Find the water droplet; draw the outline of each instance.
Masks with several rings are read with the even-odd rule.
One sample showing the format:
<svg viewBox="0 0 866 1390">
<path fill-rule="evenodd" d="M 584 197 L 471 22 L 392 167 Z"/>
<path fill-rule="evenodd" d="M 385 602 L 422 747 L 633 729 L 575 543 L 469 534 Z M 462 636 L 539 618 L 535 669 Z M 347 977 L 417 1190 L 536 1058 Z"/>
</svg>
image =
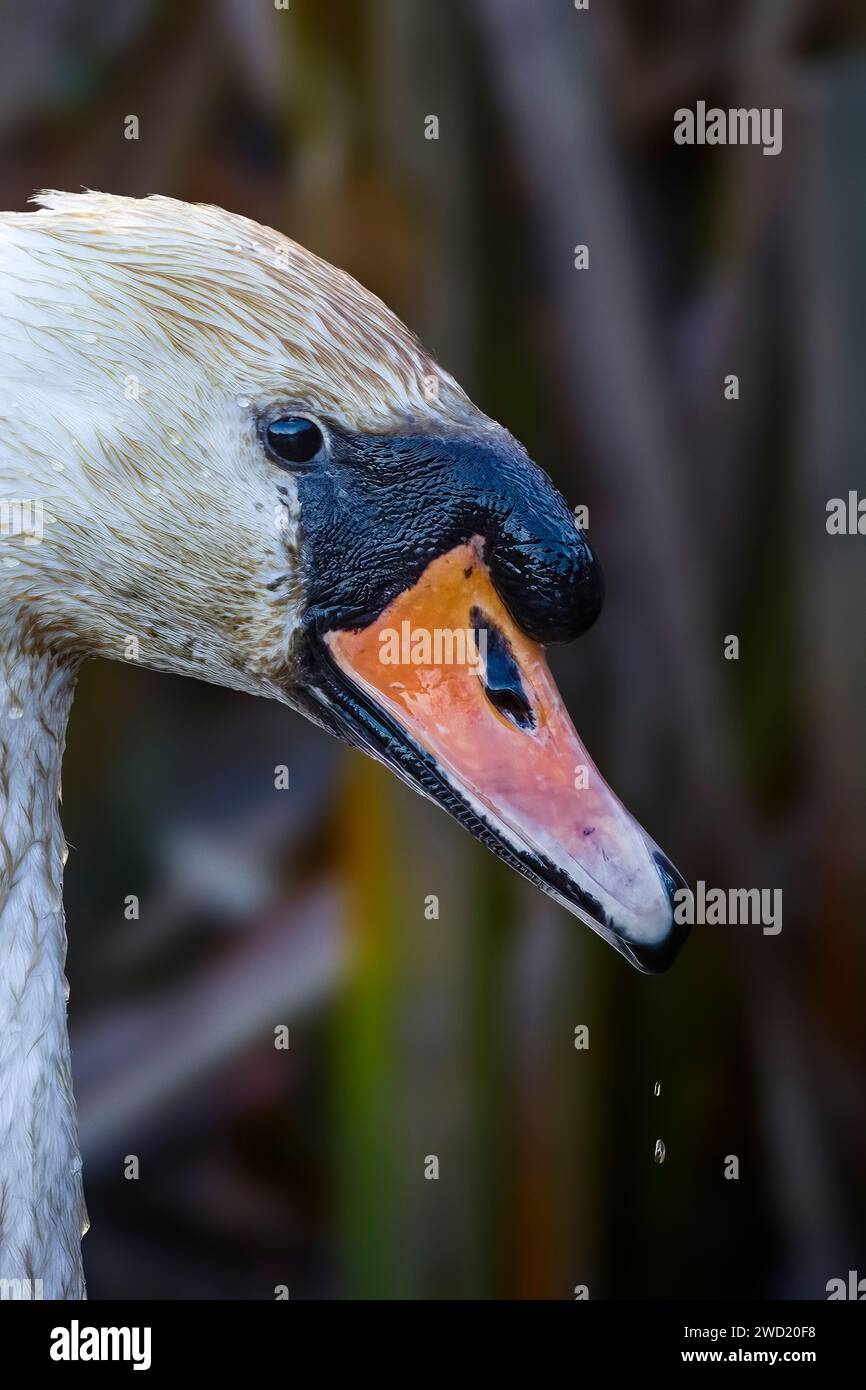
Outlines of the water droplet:
<svg viewBox="0 0 866 1390">
<path fill-rule="evenodd" d="M 98 340 L 97 335 L 90 333 L 83 333 L 81 336 L 83 341 L 89 343 L 96 343 Z"/>
<path fill-rule="evenodd" d="M 180 446 L 182 442 L 181 436 L 176 432 L 170 431 L 168 435 L 169 441 L 176 446 Z"/>
<path fill-rule="evenodd" d="M 24 711 L 22 706 L 16 702 L 9 705 L 9 718 L 18 719 L 22 718 Z"/>
<path fill-rule="evenodd" d="M 661 1083 L 657 1080 L 654 1085 L 653 1093 L 655 1097 L 660 1096 L 661 1092 Z"/>
<path fill-rule="evenodd" d="M 152 496 L 156 497 L 160 495 L 160 488 L 155 485 L 151 485 L 148 490 Z"/>
<path fill-rule="evenodd" d="M 654 1160 L 656 1164 L 661 1164 L 665 1161 L 666 1153 L 665 1144 L 661 1139 L 657 1139 L 654 1151 Z"/>
<path fill-rule="evenodd" d="M 242 408 L 246 408 L 250 406 L 251 402 L 249 397 L 244 395 L 237 395 L 236 400 L 237 404 Z"/>
<path fill-rule="evenodd" d="M 52 467 L 54 471 L 64 471 L 66 465 L 60 460 L 52 462 Z"/>
<path fill-rule="evenodd" d="M 18 567 L 21 563 L 18 559 L 11 557 L 4 557 L 3 561 L 4 567 L 11 568 Z"/>
</svg>

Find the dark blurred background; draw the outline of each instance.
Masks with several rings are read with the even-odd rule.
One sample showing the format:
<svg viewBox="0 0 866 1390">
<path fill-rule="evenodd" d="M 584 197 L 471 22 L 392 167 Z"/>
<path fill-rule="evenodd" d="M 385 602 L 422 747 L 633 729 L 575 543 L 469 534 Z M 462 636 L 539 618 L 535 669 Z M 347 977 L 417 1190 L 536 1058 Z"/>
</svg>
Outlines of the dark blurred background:
<svg viewBox="0 0 866 1390">
<path fill-rule="evenodd" d="M 783 931 L 699 926 L 668 977 L 643 979 L 584 927 L 505 870 L 443 814 L 281 707 L 119 665 L 91 664 L 76 698 L 64 775 L 71 1028 L 91 1230 L 84 1243 L 91 1297 L 270 1298 L 281 1284 L 295 1297 L 573 1297 L 735 1296 L 824 1298 L 827 1279 L 866 1269 L 863 982 L 865 953 L 864 538 L 826 534 L 826 502 L 864 484 L 866 345 L 866 20 L 856 0 L 593 1 L 587 14 L 567 0 L 292 0 L 287 12 L 267 0 L 45 0 L 0 8 L 2 207 L 20 209 L 40 185 L 214 202 L 278 228 L 352 273 L 394 307 L 489 414 L 504 421 L 590 518 L 589 535 L 606 569 L 609 596 L 599 625 L 551 659 L 578 728 L 614 788 L 689 878 L 716 886 L 783 888 Z M 783 107 L 784 152 L 674 145 L 673 111 L 702 99 L 709 105 Z M 590 270 L 573 269 L 575 244 L 590 246 Z M 274 790 L 275 765 L 290 766 L 291 790 Z M 740 660 L 724 660 L 726 635 L 740 636 Z M 724 400 L 727 374 L 739 374 L 740 400 Z M 740 1180 L 724 1180 L 726 1155 L 740 1157 Z M 126 115 L 139 116 L 139 141 L 123 138 Z M 441 1177 L 425 1181 L 425 1156 L 436 1154 Z M 436 893 L 440 920 L 425 919 L 424 898 Z M 140 1179 L 124 1178 L 126 1156 L 139 1156 Z M 589 1050 L 574 1049 L 577 1025 L 589 1026 Z M 291 1029 L 288 1051 L 273 1046 L 279 1024 Z M 140 920 L 126 920 L 127 895 L 140 898 Z M 429 114 L 440 118 L 439 140 L 424 139 Z"/>
</svg>

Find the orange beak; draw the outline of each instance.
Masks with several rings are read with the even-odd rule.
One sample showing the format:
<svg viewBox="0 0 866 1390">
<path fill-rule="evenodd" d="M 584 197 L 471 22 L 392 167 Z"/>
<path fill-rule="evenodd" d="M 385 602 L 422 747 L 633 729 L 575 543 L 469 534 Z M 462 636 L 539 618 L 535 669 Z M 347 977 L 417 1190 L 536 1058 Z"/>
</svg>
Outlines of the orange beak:
<svg viewBox="0 0 866 1390">
<path fill-rule="evenodd" d="M 673 960 L 688 930 L 674 921 L 675 892 L 686 889 L 682 879 L 605 783 L 577 735 L 545 661 L 543 650 L 517 627 L 492 584 L 478 539 L 439 557 L 366 628 L 328 632 L 322 640 L 343 688 L 340 712 L 344 723 L 353 705 L 354 740 L 455 815 L 498 855 L 558 900 L 645 972 L 662 970 Z"/>
</svg>

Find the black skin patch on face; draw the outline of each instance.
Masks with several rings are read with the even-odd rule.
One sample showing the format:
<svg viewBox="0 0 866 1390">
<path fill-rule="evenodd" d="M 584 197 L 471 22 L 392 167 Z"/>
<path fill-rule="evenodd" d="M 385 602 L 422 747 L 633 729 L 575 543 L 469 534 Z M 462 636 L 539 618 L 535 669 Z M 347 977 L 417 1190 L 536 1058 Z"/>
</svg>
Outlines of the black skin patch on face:
<svg viewBox="0 0 866 1390">
<path fill-rule="evenodd" d="M 365 435 L 345 433 L 331 426 L 329 456 L 297 475 L 308 608 L 304 624 L 313 631 L 361 628 L 373 622 L 396 596 L 413 585 L 433 560 L 478 534 L 485 539 L 485 555 L 496 590 L 522 630 L 539 642 L 568 641 L 585 631 L 598 615 L 603 597 L 603 576 L 584 535 L 576 528 L 573 515 L 549 478 L 505 432 L 484 436 L 465 431 L 448 434 Z"/>
</svg>

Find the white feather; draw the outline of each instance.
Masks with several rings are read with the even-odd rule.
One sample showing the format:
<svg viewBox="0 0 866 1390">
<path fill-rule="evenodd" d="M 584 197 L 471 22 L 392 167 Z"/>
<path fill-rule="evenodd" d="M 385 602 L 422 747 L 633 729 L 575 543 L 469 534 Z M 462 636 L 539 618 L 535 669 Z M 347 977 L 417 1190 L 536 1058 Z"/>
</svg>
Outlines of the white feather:
<svg viewBox="0 0 866 1390">
<path fill-rule="evenodd" d="M 297 493 L 289 476 L 265 460 L 256 430 L 262 406 L 299 407 L 355 430 L 384 431 L 471 421 L 478 429 L 493 428 L 387 308 L 348 277 L 276 233 L 222 211 L 155 197 L 139 201 L 96 194 L 44 193 L 38 213 L 0 215 L 0 507 L 7 522 L 27 503 L 43 518 L 42 535 L 0 527 L 0 1280 L 42 1279 L 45 1297 L 83 1297 L 79 1241 L 84 1222 L 65 1018 L 64 937 L 61 897 L 63 841 L 57 810 L 61 756 L 76 661 L 91 654 L 126 660 L 284 699 L 293 675 L 293 646 L 302 600 Z"/>
</svg>

